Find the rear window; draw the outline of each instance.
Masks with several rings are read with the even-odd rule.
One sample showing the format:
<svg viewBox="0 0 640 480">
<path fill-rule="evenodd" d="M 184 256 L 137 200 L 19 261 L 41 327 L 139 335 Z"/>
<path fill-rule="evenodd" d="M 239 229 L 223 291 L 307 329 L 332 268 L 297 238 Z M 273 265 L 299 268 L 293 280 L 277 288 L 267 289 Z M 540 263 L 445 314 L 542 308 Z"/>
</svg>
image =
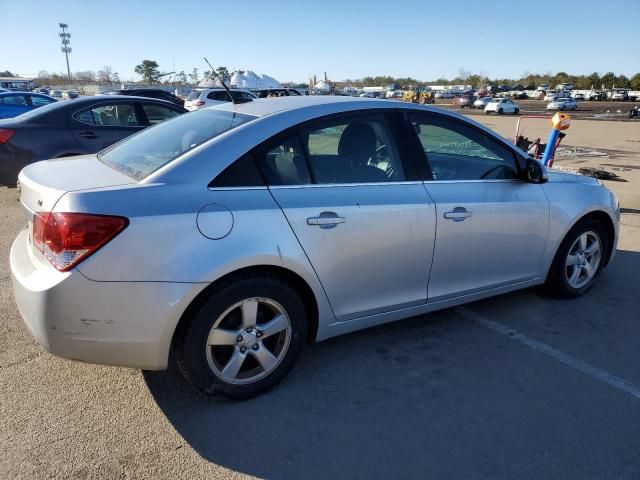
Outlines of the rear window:
<svg viewBox="0 0 640 480">
<path fill-rule="evenodd" d="M 254 116 L 219 110 L 205 109 L 186 114 L 179 117 L 147 129 L 99 153 L 98 158 L 107 165 L 137 180 L 141 180 L 168 163 L 201 144 L 255 118 Z"/>
<path fill-rule="evenodd" d="M 200 97 L 201 91 L 194 90 L 190 92 L 186 99 L 187 101 L 191 101 L 195 100 Z"/>
</svg>

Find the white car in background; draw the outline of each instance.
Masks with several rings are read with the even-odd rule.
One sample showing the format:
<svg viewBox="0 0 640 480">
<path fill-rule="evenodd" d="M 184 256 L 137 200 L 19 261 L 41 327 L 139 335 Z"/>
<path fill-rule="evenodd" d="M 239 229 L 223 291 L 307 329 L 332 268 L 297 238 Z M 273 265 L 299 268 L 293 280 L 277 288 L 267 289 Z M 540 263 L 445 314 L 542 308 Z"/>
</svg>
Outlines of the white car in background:
<svg viewBox="0 0 640 480">
<path fill-rule="evenodd" d="M 493 112 L 499 114 L 518 114 L 520 110 L 518 104 L 507 98 L 493 98 L 488 103 L 485 108 L 485 114 L 489 114 Z"/>
<path fill-rule="evenodd" d="M 576 100 L 572 98 L 568 97 L 564 97 L 562 98 L 558 98 L 550 102 L 547 106 L 547 110 L 577 110 L 578 105 Z"/>
<path fill-rule="evenodd" d="M 190 111 L 194 111 L 203 108 L 228 102 L 230 101 L 229 95 L 224 88 L 196 88 L 189 93 L 184 103 L 184 108 Z M 247 90 L 241 89 L 230 89 L 231 95 L 233 96 L 235 103 L 244 103 L 252 101 L 258 98 L 255 94 Z"/>
<path fill-rule="evenodd" d="M 484 96 L 486 97 L 482 97 L 475 100 L 472 107 L 475 108 L 480 109 L 484 109 L 492 99 L 492 97 L 488 96 Z"/>
</svg>

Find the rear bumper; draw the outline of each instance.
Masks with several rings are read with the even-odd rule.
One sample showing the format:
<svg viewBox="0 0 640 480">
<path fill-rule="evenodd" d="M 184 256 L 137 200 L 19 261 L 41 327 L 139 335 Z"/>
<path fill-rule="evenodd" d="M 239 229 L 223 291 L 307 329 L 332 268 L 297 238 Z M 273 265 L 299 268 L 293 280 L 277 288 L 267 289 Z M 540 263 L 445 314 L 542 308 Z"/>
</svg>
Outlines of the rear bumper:
<svg viewBox="0 0 640 480">
<path fill-rule="evenodd" d="M 180 316 L 191 299 L 190 292 L 196 289 L 194 284 L 150 282 L 98 282 L 87 279 L 78 270 L 62 273 L 49 266 L 36 266 L 30 255 L 26 228 L 18 235 L 11 248 L 10 261 L 15 298 L 22 317 L 32 335 L 49 353 L 68 359 L 118 366 L 157 370 L 166 368 L 172 336 Z"/>
</svg>

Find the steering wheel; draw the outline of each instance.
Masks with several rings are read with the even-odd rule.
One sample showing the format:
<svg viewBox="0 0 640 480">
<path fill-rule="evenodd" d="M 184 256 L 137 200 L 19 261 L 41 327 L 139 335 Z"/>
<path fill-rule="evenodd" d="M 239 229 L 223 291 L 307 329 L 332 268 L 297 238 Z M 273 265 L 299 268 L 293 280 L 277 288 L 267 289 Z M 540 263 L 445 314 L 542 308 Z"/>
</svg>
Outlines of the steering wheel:
<svg viewBox="0 0 640 480">
<path fill-rule="evenodd" d="M 383 144 L 376 148 L 374 155 L 369 159 L 370 163 L 373 159 L 376 163 L 380 160 L 379 157 L 382 156 L 383 152 L 386 152 L 388 146 Z"/>
</svg>

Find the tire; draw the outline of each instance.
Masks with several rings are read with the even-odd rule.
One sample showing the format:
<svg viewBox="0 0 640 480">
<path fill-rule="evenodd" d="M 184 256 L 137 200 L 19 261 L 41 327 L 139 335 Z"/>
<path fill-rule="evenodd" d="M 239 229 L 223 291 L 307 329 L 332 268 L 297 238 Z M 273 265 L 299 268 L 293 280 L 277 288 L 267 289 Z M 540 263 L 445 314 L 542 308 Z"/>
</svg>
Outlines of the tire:
<svg viewBox="0 0 640 480">
<path fill-rule="evenodd" d="M 519 113 L 519 108 L 516 108 L 514 112 L 514 114 L 518 115 Z"/>
<path fill-rule="evenodd" d="M 249 274 L 221 285 L 196 307 L 175 342 L 174 356 L 179 370 L 187 381 L 203 393 L 209 395 L 221 395 L 238 400 L 249 399 L 272 388 L 286 376 L 296 361 L 304 345 L 307 329 L 307 313 L 298 292 L 288 283 L 277 276 L 266 274 Z M 217 338 L 209 345 L 210 338 L 214 338 L 214 330 Z M 270 324 L 272 333 L 266 332 Z M 234 366 L 238 367 L 233 374 Z"/>
<path fill-rule="evenodd" d="M 594 219 L 587 218 L 579 222 L 568 232 L 557 251 L 545 282 L 544 289 L 550 295 L 561 298 L 572 298 L 580 296 L 590 289 L 604 266 L 610 242 L 608 235 L 602 223 Z M 567 265 L 572 261 L 581 261 L 579 252 L 581 248 L 580 241 L 583 236 L 587 236 L 587 250 L 593 247 L 594 243 L 588 243 L 596 238 L 599 242 L 599 248 L 596 261 L 595 252 L 591 257 L 587 254 L 583 260 L 589 264 L 594 274 L 588 278 L 589 274 L 586 269 L 575 265 Z M 575 269 L 580 270 L 573 283 L 570 279 L 574 277 Z M 572 260 L 568 259 L 571 254 Z"/>
<path fill-rule="evenodd" d="M 503 114 L 503 109 L 501 108 L 497 110 L 498 115 L 499 114 Z"/>
<path fill-rule="evenodd" d="M 486 110 L 485 109 L 485 114 L 489 115 L 491 112 Z"/>
</svg>

